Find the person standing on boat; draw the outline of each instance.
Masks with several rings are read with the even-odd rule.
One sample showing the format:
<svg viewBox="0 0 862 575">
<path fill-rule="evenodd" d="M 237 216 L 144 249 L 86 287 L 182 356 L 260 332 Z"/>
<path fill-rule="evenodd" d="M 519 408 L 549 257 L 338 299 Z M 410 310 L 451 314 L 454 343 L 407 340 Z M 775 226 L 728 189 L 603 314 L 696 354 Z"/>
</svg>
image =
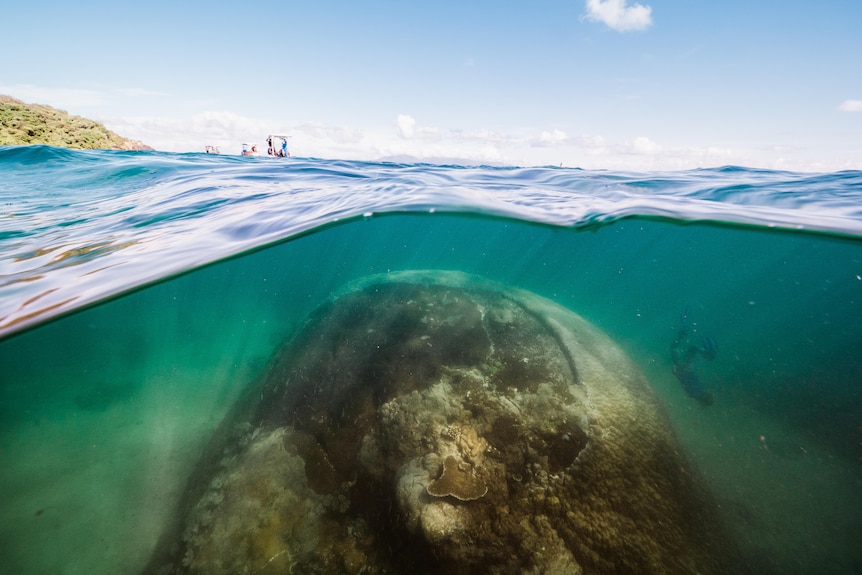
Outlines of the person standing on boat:
<svg viewBox="0 0 862 575">
<path fill-rule="evenodd" d="M 289 153 L 287 149 L 287 138 L 285 137 L 286 138 L 282 138 L 282 142 L 281 157 L 288 157 Z"/>
</svg>

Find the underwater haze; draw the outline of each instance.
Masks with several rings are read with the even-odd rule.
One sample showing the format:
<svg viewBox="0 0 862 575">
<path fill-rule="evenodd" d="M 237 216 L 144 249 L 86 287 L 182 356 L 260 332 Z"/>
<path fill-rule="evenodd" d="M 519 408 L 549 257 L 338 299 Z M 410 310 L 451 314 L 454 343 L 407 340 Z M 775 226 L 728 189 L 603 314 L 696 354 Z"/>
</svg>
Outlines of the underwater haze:
<svg viewBox="0 0 862 575">
<path fill-rule="evenodd" d="M 730 543 L 694 553 L 726 554 L 705 565 L 731 565 L 757 573 L 862 573 L 862 283 L 862 172 L 807 174 L 730 167 L 679 172 L 627 173 L 547 167 L 505 168 L 237 157 L 149 152 L 76 151 L 34 145 L 0 150 L 0 572 L 92 574 L 156 572 L 217 572 L 196 566 L 190 553 L 164 568 L 162 549 L 192 547 L 187 530 L 196 502 L 228 473 L 212 454 L 233 452 L 237 461 L 247 461 L 247 447 L 274 429 L 269 418 L 238 447 L 228 446 L 224 430 L 276 388 L 269 386 L 289 358 L 306 356 L 285 346 L 315 339 L 302 331 L 354 286 L 416 271 L 429 285 L 460 272 L 575 313 L 632 362 L 657 425 L 667 425 L 674 453 L 656 462 L 655 472 L 700 494 L 676 532 L 699 530 L 692 517 L 709 517 L 702 533 L 720 532 Z M 627 572 L 626 553 L 645 554 L 609 527 L 597 548 L 579 549 L 566 536 L 572 520 L 547 532 L 572 561 L 554 563 L 533 554 L 517 564 L 551 572 L 573 572 L 575 562 L 590 572 Z M 419 498 L 461 512 L 501 499 L 490 478 L 467 496 L 433 490 L 449 470 L 444 437 L 426 449 L 437 451 Z M 490 403 L 528 412 L 542 385 L 490 390 L 511 364 L 477 356 L 475 367 L 457 358 L 459 377 L 478 377 Z M 306 561 L 291 546 L 292 531 L 267 525 L 267 546 L 250 536 L 247 573 L 275 573 Z M 490 461 L 499 441 L 525 440 L 527 458 L 542 436 L 550 462 L 576 435 L 568 428 L 536 435 L 500 432 L 499 418 L 475 429 Z M 387 523 L 385 534 L 403 528 L 421 561 L 457 560 L 451 540 L 410 523 L 408 503 L 391 496 L 407 517 Z M 339 568 L 352 572 L 382 572 L 399 569 L 372 548 L 351 547 Z M 574 375 L 558 388 L 586 386 L 593 368 L 560 345 Z M 389 389 L 375 410 L 422 392 L 442 402 L 440 392 L 411 385 L 402 397 Z M 481 456 L 464 451 L 462 464 L 449 467 L 482 479 Z M 548 474 L 566 478 L 586 463 L 573 453 Z M 589 409 L 579 421 L 590 446 L 592 429 L 612 434 Z M 315 485 L 308 448 L 297 448 L 306 471 L 295 480 Z M 501 488 L 514 495 L 529 478 L 512 470 Z M 439 309 L 455 300 L 437 293 L 411 297 Z M 305 425 L 299 402 L 292 412 L 290 434 Z M 372 519 L 350 519 L 374 536 Z M 440 319 L 442 326 L 461 322 L 461 311 Z M 377 318 L 394 304 L 381 302 L 369 315 Z M 302 394 L 297 378 L 277 383 Z M 309 560 L 307 572 L 332 569 Z M 457 379 L 449 367 L 432 377 Z M 629 458 L 653 457 L 640 447 Z M 326 393 L 355 393 L 343 385 Z M 352 491 L 349 506 L 363 508 Z"/>
</svg>

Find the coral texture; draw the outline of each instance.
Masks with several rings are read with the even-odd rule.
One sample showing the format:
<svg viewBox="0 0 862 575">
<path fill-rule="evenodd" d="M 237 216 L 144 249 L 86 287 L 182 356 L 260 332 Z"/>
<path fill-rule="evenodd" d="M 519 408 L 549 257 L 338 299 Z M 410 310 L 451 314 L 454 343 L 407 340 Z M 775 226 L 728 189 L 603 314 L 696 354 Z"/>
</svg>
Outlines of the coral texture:
<svg viewBox="0 0 862 575">
<path fill-rule="evenodd" d="M 613 342 L 577 315 L 535 295 L 490 284 L 462 274 L 438 271 L 405 273 L 365 279 L 319 309 L 274 360 L 260 386 L 252 390 L 230 424 L 236 431 L 218 447 L 224 456 L 196 475 L 205 479 L 183 511 L 173 550 L 156 555 L 151 569 L 165 573 L 704 573 L 723 571 L 728 548 L 706 494 L 693 477 L 643 377 Z"/>
</svg>

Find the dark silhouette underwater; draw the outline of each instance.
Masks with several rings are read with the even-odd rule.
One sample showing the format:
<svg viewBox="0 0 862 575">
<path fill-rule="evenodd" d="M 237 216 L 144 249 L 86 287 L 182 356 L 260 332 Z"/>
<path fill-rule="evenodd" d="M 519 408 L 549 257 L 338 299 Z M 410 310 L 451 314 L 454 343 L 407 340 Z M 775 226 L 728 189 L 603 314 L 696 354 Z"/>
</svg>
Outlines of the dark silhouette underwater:
<svg viewBox="0 0 862 575">
<path fill-rule="evenodd" d="M 689 309 L 686 308 L 682 316 L 679 329 L 676 336 L 671 345 L 671 355 L 673 372 L 681 384 L 686 394 L 698 401 L 703 406 L 713 405 L 713 396 L 705 388 L 702 382 L 694 370 L 694 365 L 700 356 L 709 361 L 714 358 L 718 350 L 718 345 L 715 339 L 711 337 L 704 337 L 698 342 L 693 341 L 693 329 L 689 317 Z"/>
</svg>

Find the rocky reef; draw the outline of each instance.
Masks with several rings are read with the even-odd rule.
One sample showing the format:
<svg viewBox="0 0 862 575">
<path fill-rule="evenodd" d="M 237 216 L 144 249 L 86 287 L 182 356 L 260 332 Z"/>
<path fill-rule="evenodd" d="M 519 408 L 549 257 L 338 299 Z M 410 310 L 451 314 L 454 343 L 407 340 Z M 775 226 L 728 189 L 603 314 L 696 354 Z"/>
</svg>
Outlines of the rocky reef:
<svg viewBox="0 0 862 575">
<path fill-rule="evenodd" d="M 709 573 L 726 571 L 730 546 L 715 516 L 709 496 L 694 477 L 644 379 L 612 341 L 578 315 L 537 296 L 456 273 L 435 271 L 392 274 L 358 281 L 309 317 L 302 331 L 277 354 L 260 384 L 250 391 L 211 446 L 191 480 L 174 527 L 167 532 L 147 571 L 154 573 L 264 574 L 269 573 Z"/>
</svg>

